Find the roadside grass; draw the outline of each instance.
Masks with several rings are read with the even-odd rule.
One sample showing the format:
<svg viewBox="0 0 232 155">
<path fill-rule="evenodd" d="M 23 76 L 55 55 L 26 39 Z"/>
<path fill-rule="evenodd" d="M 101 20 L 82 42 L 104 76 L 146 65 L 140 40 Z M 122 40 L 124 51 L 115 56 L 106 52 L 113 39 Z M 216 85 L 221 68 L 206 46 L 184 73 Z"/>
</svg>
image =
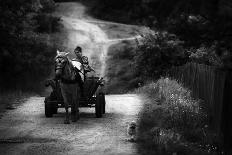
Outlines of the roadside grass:
<svg viewBox="0 0 232 155">
<path fill-rule="evenodd" d="M 194 99 L 191 96 L 191 92 L 176 81 L 168 78 L 161 78 L 155 82 L 151 82 L 142 87 L 138 88 L 135 92 L 147 98 L 145 101 L 145 104 L 140 114 L 138 126 L 138 149 L 141 154 L 176 154 L 192 155 L 205 154 L 216 154 L 220 146 L 219 144 L 218 137 L 209 129 L 208 124 L 208 117 L 205 111 L 201 106 L 203 101 Z"/>
<path fill-rule="evenodd" d="M 2 115 L 1 113 L 5 112 L 7 110 L 12 110 L 16 108 L 17 106 L 18 105 L 23 102 L 30 96 L 34 95 L 36 94 L 32 92 L 28 93 L 30 92 L 26 92 L 18 90 L 16 91 L 0 92 L 0 117 L 1 119 Z"/>
<path fill-rule="evenodd" d="M 136 45 L 135 41 L 123 41 L 119 43 L 111 46 L 109 49 L 106 62 L 107 65 L 106 70 L 106 78 L 107 76 L 106 83 L 106 91 L 107 93 L 116 94 L 120 94 L 125 93 L 137 87 L 140 80 L 138 77 L 137 79 L 133 69 L 133 65 L 132 61 L 134 54 L 134 50 Z"/>
</svg>

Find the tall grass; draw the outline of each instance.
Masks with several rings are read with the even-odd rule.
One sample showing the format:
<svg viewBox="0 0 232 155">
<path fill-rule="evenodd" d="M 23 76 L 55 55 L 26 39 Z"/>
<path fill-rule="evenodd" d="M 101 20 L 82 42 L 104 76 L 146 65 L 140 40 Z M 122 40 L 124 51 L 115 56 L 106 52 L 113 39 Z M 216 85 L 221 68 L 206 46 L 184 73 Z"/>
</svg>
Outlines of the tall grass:
<svg viewBox="0 0 232 155">
<path fill-rule="evenodd" d="M 208 116 L 206 112 L 202 109 L 201 104 L 203 101 L 191 98 L 191 91 L 185 88 L 175 80 L 172 80 L 168 78 L 162 78 L 155 82 L 151 82 L 144 86 L 136 90 L 136 92 L 144 95 L 148 99 L 143 109 L 140 114 L 138 139 L 144 143 L 139 144 L 140 148 L 150 149 L 151 152 L 159 154 L 169 154 L 173 153 L 182 154 L 206 154 L 209 152 L 213 153 L 218 147 L 218 140 L 215 134 L 211 132 L 208 128 Z M 190 151 L 192 153 L 186 153 Z"/>
<path fill-rule="evenodd" d="M 0 113 L 1 113 L 8 109 L 9 110 L 13 109 L 18 105 L 24 101 L 30 96 L 34 94 L 30 93 L 26 92 L 28 93 L 26 93 L 22 91 L 18 90 L 13 90 L 15 91 L 0 92 Z M 1 114 L 0 117 L 1 119 Z"/>
</svg>

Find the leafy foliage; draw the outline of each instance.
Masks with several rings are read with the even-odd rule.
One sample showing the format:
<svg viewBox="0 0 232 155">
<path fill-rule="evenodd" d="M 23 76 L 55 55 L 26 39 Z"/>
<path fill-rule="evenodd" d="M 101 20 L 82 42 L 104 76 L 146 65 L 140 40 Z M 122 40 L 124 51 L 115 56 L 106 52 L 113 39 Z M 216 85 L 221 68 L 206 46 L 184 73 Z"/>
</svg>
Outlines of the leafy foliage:
<svg viewBox="0 0 232 155">
<path fill-rule="evenodd" d="M 221 54 L 217 54 L 217 52 L 221 49 L 217 49 L 219 48 L 217 43 L 216 41 L 213 45 L 209 46 L 209 47 L 203 44 L 198 48 L 190 48 L 189 52 L 190 54 L 190 59 L 195 62 L 212 66 L 215 66 L 220 68 L 224 68 L 231 69 L 232 65 L 232 58 L 231 54 L 227 49 L 223 48 L 223 53 Z"/>
<path fill-rule="evenodd" d="M 174 151 L 178 154 L 189 154 L 191 151 L 191 154 L 201 154 L 216 153 L 219 145 L 219 137 L 215 137 L 216 133 L 214 133 L 210 130 L 208 126 L 209 120 L 207 114 L 202 107 L 202 101 L 193 99 L 191 96 L 191 92 L 176 81 L 168 78 L 161 78 L 155 82 L 151 82 L 144 86 L 138 89 L 137 92 L 144 95 L 144 97 L 148 99 L 143 109 L 140 114 L 139 126 L 138 133 L 138 139 L 143 142 L 139 145 L 147 150 L 152 147 L 153 154 L 172 154 Z M 144 154 L 152 154 L 148 152 Z"/>
<path fill-rule="evenodd" d="M 0 81 L 1 89 L 27 89 L 34 86 L 36 81 L 39 85 L 39 81 L 49 74 L 50 70 L 51 62 L 51 58 L 55 49 L 54 45 L 49 42 L 47 38 L 50 38 L 46 35 L 43 35 L 37 32 L 38 27 L 41 27 L 41 25 L 51 25 L 51 22 L 52 21 L 54 25 L 58 25 L 58 18 L 54 18 L 55 20 L 47 22 L 42 21 L 35 18 L 36 16 L 40 16 L 44 14 L 43 12 L 49 12 L 45 10 L 53 6 L 48 7 L 44 0 L 19 0 L 15 1 L 11 0 L 6 0 L 4 1 L 0 1 L 0 32 L 1 36 L 0 45 L 0 66 L 1 74 Z M 49 26 L 44 26 L 43 29 L 45 32 L 49 33 L 51 32 Z M 51 0 L 46 0 L 50 4 L 55 3 Z"/>
<path fill-rule="evenodd" d="M 40 2 L 42 6 L 41 11 L 47 13 L 52 13 L 55 9 L 55 2 L 52 0 L 40 0 Z"/>
<path fill-rule="evenodd" d="M 166 70 L 172 66 L 182 65 L 183 64 L 188 60 L 188 56 L 182 45 L 183 42 L 176 38 L 176 36 L 168 33 L 166 32 L 155 32 L 151 30 L 148 30 L 143 36 L 142 40 L 140 42 L 135 54 L 134 61 L 135 67 L 138 75 L 146 76 L 151 77 L 158 77 L 166 72 Z"/>
<path fill-rule="evenodd" d="M 193 48 L 188 52 L 192 53 L 190 55 L 190 59 L 196 62 L 200 63 L 204 63 L 204 64 L 216 66 L 220 67 L 224 64 L 223 63 L 221 59 L 216 53 L 215 45 L 214 47 L 213 45 L 210 47 L 205 47 L 203 44 L 201 47 L 197 49 L 193 49 Z"/>
<path fill-rule="evenodd" d="M 37 22 L 38 25 L 36 30 L 41 33 L 48 33 L 57 32 L 59 30 L 60 26 L 58 23 L 59 23 L 60 19 L 60 17 L 56 17 L 51 15 L 52 14 L 42 13 L 40 14 L 38 14 L 35 18 Z"/>
<path fill-rule="evenodd" d="M 214 52 L 215 56 L 213 57 L 218 57 L 223 60 L 217 60 L 223 63 L 221 66 L 231 69 L 232 67 L 232 45 L 231 41 L 232 37 L 232 6 L 232 2 L 229 0 L 182 0 L 175 1 L 171 0 L 135 0 L 137 1 L 130 0 L 126 0 L 122 1 L 114 0 L 109 1 L 105 0 L 96 0 L 96 2 L 93 6 L 89 11 L 99 18 L 121 22 L 145 25 L 153 29 L 161 31 L 165 30 L 176 35 L 179 38 L 185 42 L 184 46 L 187 50 L 191 48 L 198 49 L 202 48 L 202 44 L 209 49 L 205 52 L 211 52 L 207 55 L 212 55 L 210 48 L 213 44 L 215 45 Z M 208 64 L 208 59 L 204 63 Z M 213 43 L 217 42 L 217 44 Z M 204 61 L 200 61 L 203 63 Z"/>
</svg>

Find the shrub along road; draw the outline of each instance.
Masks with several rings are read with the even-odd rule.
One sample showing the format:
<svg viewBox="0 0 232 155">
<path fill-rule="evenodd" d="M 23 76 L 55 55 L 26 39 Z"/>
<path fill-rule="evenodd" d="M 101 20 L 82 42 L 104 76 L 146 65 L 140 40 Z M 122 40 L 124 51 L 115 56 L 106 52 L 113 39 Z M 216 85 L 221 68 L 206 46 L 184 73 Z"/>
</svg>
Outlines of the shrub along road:
<svg viewBox="0 0 232 155">
<path fill-rule="evenodd" d="M 46 118 L 44 114 L 44 97 L 32 97 L 27 99 L 27 101 L 13 110 L 6 112 L 0 121 L 0 154 L 80 154 L 92 154 L 96 155 L 109 154 L 136 154 L 136 144 L 126 141 L 127 136 L 126 131 L 127 124 L 133 120 L 136 120 L 142 105 L 139 95 L 106 95 L 106 113 L 103 118 L 95 118 L 94 109 L 80 108 L 81 118 L 78 122 L 67 125 L 63 124 L 64 114 L 64 109 L 59 109 L 58 114 L 51 118 Z M 56 13 L 55 14 L 60 15 L 65 29 L 67 32 L 67 36 L 62 45 L 66 47 L 68 51 L 72 51 L 77 44 L 83 47 L 83 51 L 84 55 L 88 56 L 90 60 L 90 65 L 94 67 L 98 76 L 104 76 L 105 65 L 105 60 L 109 46 L 123 40 L 122 38 L 118 39 L 108 39 L 106 34 L 98 25 L 96 20 L 91 23 L 91 18 L 85 14 L 85 7 L 78 3 L 60 3 Z M 134 39 L 134 37 L 129 37 L 124 39 L 127 40 Z M 73 53 L 70 53 L 70 57 L 72 57 Z"/>
</svg>

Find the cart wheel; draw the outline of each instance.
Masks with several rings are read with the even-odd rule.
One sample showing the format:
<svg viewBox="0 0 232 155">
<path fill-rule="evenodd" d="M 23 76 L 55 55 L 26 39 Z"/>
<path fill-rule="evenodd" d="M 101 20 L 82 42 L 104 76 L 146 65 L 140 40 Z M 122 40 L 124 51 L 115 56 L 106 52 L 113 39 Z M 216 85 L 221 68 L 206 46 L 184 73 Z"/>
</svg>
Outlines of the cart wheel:
<svg viewBox="0 0 232 155">
<path fill-rule="evenodd" d="M 57 114 L 58 110 L 58 108 L 57 107 L 53 107 L 52 110 L 53 114 Z"/>
<path fill-rule="evenodd" d="M 58 110 L 58 104 L 53 104 L 52 107 L 52 112 L 53 114 L 57 114 Z"/>
<path fill-rule="evenodd" d="M 53 116 L 53 112 L 52 105 L 48 102 L 49 98 L 50 97 L 46 97 L 44 102 L 45 104 L 45 116 L 48 117 L 52 117 Z"/>
<path fill-rule="evenodd" d="M 102 106 L 103 112 L 102 110 L 103 114 L 105 114 L 105 104 L 106 106 L 105 98 L 105 94 L 102 94 L 101 97 Z"/>
<path fill-rule="evenodd" d="M 102 106 L 103 107 L 101 100 L 102 97 L 101 96 L 103 95 L 97 94 L 96 97 L 95 111 L 95 113 L 97 118 L 101 118 L 102 116 L 103 110 Z"/>
</svg>

